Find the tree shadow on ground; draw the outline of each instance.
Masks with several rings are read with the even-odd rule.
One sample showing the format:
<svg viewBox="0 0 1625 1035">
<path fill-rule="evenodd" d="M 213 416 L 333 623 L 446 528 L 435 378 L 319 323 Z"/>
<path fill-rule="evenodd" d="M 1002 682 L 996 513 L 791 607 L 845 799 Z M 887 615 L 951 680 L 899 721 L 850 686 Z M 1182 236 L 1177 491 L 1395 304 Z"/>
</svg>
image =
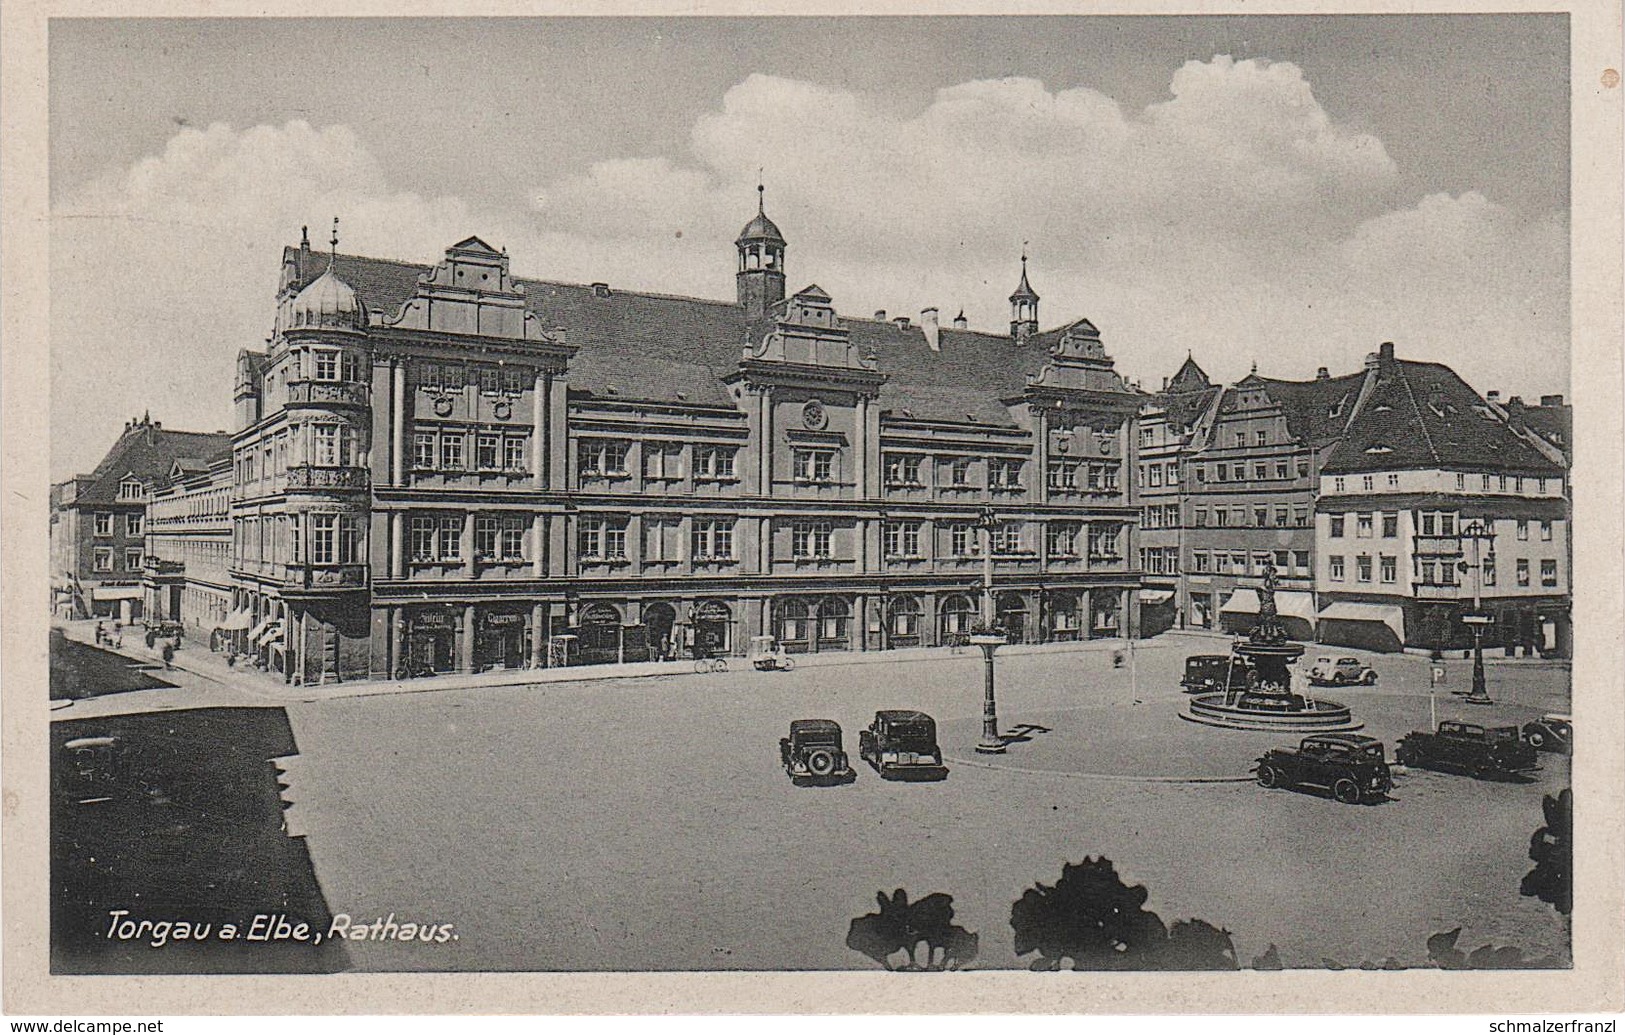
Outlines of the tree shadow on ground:
<svg viewBox="0 0 1625 1035">
<path fill-rule="evenodd" d="M 49 649 L 49 696 L 52 701 L 81 699 L 137 690 L 172 687 L 176 685 L 146 673 L 136 662 L 123 655 L 69 639 L 61 630 L 53 628 L 50 632 Z"/>
<path fill-rule="evenodd" d="M 890 897 L 883 891 L 876 894 L 879 911 L 858 917 L 851 922 L 846 941 L 848 947 L 867 956 L 890 971 L 944 971 L 961 969 L 975 959 L 979 948 L 979 935 L 953 924 L 952 896 L 942 893 L 935 893 L 911 903 L 904 889 L 897 889 Z"/>
</svg>

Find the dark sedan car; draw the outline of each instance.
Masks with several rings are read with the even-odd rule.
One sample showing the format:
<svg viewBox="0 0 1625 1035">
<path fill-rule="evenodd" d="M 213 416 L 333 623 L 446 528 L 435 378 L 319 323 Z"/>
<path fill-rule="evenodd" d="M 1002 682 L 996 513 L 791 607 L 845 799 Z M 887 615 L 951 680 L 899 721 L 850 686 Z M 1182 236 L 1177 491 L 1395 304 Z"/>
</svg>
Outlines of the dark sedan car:
<svg viewBox="0 0 1625 1035">
<path fill-rule="evenodd" d="M 1522 728 L 1523 739 L 1537 750 L 1561 754 L 1571 754 L 1573 731 L 1571 718 L 1566 715 L 1549 714 L 1525 724 Z"/>
<path fill-rule="evenodd" d="M 1259 759 L 1256 771 L 1259 784 L 1265 788 L 1306 786 L 1326 789 L 1340 802 L 1351 804 L 1382 800 L 1392 786 L 1382 742 L 1368 736 L 1348 733 L 1328 733 L 1304 738 L 1297 749 L 1272 749 Z"/>
<path fill-rule="evenodd" d="M 1475 776 L 1529 772 L 1539 768 L 1535 748 L 1524 740 L 1518 727 L 1488 727 L 1456 721 L 1439 722 L 1436 732 L 1417 731 L 1406 735 L 1396 747 L 1395 760 L 1405 766 L 1463 771 Z"/>
<path fill-rule="evenodd" d="M 842 744 L 842 730 L 838 723 L 825 719 L 803 719 L 792 721 L 789 736 L 780 740 L 781 761 L 788 775 L 797 783 L 845 782 L 855 778 Z"/>
<path fill-rule="evenodd" d="M 937 741 L 935 722 L 928 714 L 914 710 L 883 710 L 877 712 L 871 725 L 860 733 L 860 756 L 885 778 L 941 779 L 948 773 Z"/>
</svg>

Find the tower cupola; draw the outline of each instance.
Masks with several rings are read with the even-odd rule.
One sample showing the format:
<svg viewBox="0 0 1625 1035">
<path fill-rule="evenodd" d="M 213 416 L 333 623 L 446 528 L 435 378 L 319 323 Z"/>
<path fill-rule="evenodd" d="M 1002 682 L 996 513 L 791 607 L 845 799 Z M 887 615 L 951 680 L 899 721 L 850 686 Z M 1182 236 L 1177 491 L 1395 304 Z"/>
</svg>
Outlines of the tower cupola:
<svg viewBox="0 0 1625 1035">
<path fill-rule="evenodd" d="M 763 318 L 770 308 L 784 299 L 786 292 L 784 258 L 787 243 L 776 225 L 765 215 L 765 187 L 758 184 L 758 213 L 744 228 L 735 242 L 739 260 L 736 278 L 738 303 L 752 320 Z"/>
<path fill-rule="evenodd" d="M 1011 337 L 1019 344 L 1038 331 L 1038 305 L 1041 297 L 1030 286 L 1027 273 L 1027 258 L 1024 247 L 1021 258 L 1022 270 L 1019 285 L 1009 299 L 1011 306 Z"/>
</svg>

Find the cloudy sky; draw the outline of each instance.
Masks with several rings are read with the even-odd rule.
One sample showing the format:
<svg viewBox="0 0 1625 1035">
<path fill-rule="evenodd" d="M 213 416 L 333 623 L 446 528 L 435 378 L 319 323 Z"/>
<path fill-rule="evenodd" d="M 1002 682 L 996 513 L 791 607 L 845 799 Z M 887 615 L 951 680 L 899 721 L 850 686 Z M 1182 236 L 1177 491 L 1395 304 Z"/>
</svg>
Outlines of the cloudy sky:
<svg viewBox="0 0 1625 1035">
<path fill-rule="evenodd" d="M 204 430 L 229 426 L 234 355 L 267 336 L 281 250 L 308 223 L 318 243 L 341 217 L 341 250 L 428 263 L 468 233 L 507 247 L 519 275 L 731 299 L 734 237 L 753 211 L 760 168 L 770 211 L 788 238 L 791 290 L 816 280 L 848 315 L 964 310 L 974 328 L 1004 328 L 1025 241 L 1046 327 L 1087 314 L 1101 329 L 1121 372 L 1154 389 L 1191 350 L 1214 378 L 1311 376 L 1318 365 L 1348 372 L 1382 340 L 1396 340 L 1401 355 L 1450 362 L 1480 389 L 1527 395 L 1568 391 L 1568 28 L 1562 16 L 1254 18 L 560 19 L 484 21 L 57 21 L 51 26 L 52 478 L 93 467 L 128 417 L 148 409 L 168 426 Z"/>
</svg>

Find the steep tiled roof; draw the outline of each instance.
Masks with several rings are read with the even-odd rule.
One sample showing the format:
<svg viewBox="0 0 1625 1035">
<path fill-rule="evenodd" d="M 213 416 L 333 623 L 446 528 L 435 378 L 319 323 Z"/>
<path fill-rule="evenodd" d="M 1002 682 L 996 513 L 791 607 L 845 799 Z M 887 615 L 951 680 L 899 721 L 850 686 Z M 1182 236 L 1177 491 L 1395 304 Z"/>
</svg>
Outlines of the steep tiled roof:
<svg viewBox="0 0 1625 1035">
<path fill-rule="evenodd" d="M 1442 467 L 1446 469 L 1546 473 L 1559 473 L 1562 467 L 1517 436 L 1502 418 L 1456 372 L 1441 364 L 1392 359 L 1382 360 L 1360 413 L 1323 467 L 1326 473 Z"/>
<path fill-rule="evenodd" d="M 1364 373 L 1306 381 L 1275 380 L 1252 375 L 1240 382 L 1238 387 L 1257 386 L 1264 389 L 1271 400 L 1281 408 L 1291 434 L 1300 441 L 1318 448 L 1332 442 L 1342 433 L 1351 409 L 1357 401 L 1364 378 Z"/>
<path fill-rule="evenodd" d="M 230 435 L 225 433 L 201 433 L 166 430 L 155 424 L 137 423 L 127 428 L 90 477 L 88 485 L 79 493 L 75 503 L 103 504 L 117 501 L 120 484 L 130 473 L 152 487 L 167 480 L 169 472 L 178 459 L 207 459 L 230 447 Z"/>
<path fill-rule="evenodd" d="M 514 278 L 545 329 L 561 329 L 565 341 L 578 349 L 570 368 L 571 387 L 595 394 L 697 405 L 734 406 L 722 379 L 736 370 L 751 327 L 742 308 L 730 302 L 622 290 L 596 291 L 592 286 Z M 1062 334 L 1060 328 L 1035 335 L 1019 345 L 1008 336 L 942 327 L 936 351 L 929 347 L 922 328 L 862 318 L 842 318 L 859 356 L 875 355 L 879 371 L 889 377 L 880 394 L 880 406 L 921 419 L 1011 426 L 1013 422 L 1001 399 L 1020 394 L 1027 381 L 1050 360 L 1048 349 Z M 355 289 L 367 307 L 392 315 L 416 290 L 418 277 L 431 267 L 339 254 L 335 272 Z M 326 255 L 300 274 L 313 277 L 328 268 Z"/>
<path fill-rule="evenodd" d="M 1176 373 L 1169 381 L 1165 390 L 1172 393 L 1184 393 L 1204 390 L 1212 386 L 1210 380 L 1203 370 L 1189 353 L 1187 358 Z"/>
<path fill-rule="evenodd" d="M 1168 424 L 1174 427 L 1189 429 L 1212 404 L 1215 398 L 1224 389 L 1214 386 L 1194 391 L 1168 391 L 1152 394 L 1152 401 L 1165 411 Z"/>
</svg>

